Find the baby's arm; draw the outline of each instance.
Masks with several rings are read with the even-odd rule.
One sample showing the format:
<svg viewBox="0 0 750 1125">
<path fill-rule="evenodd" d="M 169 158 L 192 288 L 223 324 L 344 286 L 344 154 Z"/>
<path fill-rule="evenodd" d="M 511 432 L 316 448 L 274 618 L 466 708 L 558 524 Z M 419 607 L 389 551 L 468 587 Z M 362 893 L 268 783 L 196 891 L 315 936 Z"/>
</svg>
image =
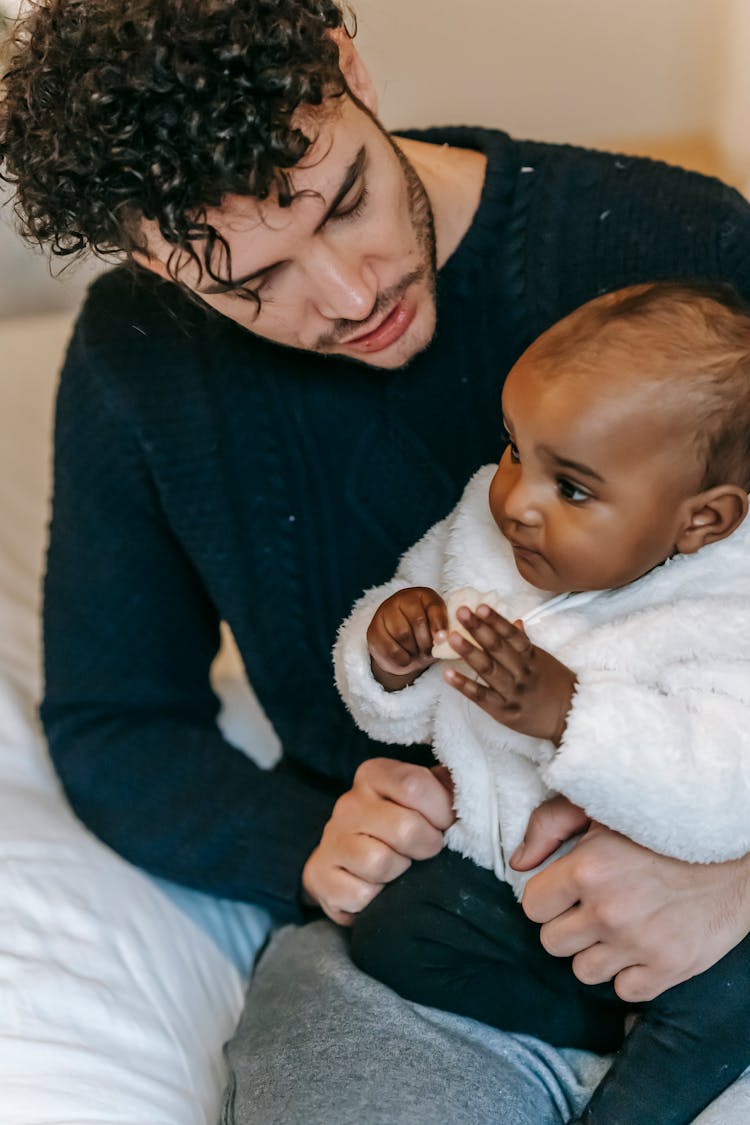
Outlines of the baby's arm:
<svg viewBox="0 0 750 1125">
<path fill-rule="evenodd" d="M 431 658 L 425 656 L 427 640 L 424 625 L 417 625 L 421 656 L 414 657 L 417 666 L 410 666 L 405 652 L 403 664 L 397 665 L 376 645 L 379 657 L 375 668 L 367 637 L 375 620 L 379 621 L 377 632 L 384 649 L 389 643 L 384 626 L 396 633 L 395 608 L 406 592 L 418 588 L 430 605 L 430 616 L 438 612 L 442 600 L 434 591 L 442 584 L 442 570 L 450 517 L 436 525 L 403 556 L 396 574 L 391 581 L 366 592 L 341 627 L 334 650 L 334 664 L 337 687 L 358 726 L 375 739 L 404 745 L 430 741 L 432 734 L 432 715 L 441 684 L 439 669 L 430 666 Z M 420 619 L 425 612 L 424 607 L 415 616 Z M 413 635 L 413 643 L 416 652 L 417 637 Z"/>
</svg>

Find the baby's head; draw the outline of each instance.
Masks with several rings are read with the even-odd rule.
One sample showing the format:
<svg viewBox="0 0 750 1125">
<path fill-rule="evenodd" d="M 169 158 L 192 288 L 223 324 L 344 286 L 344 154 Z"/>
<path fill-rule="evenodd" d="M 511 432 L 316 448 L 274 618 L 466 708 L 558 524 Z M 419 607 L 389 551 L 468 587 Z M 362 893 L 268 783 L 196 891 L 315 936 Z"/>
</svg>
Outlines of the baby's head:
<svg viewBox="0 0 750 1125">
<path fill-rule="evenodd" d="M 518 570 L 529 583 L 552 592 L 618 587 L 631 582 L 676 553 L 692 553 L 733 533 L 747 514 L 750 483 L 750 313 L 728 289 L 685 283 L 662 282 L 620 290 L 589 302 L 548 330 L 522 355 L 509 374 L 503 393 L 503 414 L 510 441 L 490 486 L 490 506 L 496 522 L 512 545 Z"/>
</svg>

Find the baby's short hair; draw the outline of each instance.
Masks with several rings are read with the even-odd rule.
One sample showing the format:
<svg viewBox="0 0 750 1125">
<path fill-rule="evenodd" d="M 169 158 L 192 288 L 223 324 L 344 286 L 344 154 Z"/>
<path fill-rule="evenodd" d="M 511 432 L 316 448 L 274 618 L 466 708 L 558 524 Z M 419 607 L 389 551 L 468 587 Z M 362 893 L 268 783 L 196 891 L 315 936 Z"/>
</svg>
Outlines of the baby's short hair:
<svg viewBox="0 0 750 1125">
<path fill-rule="evenodd" d="M 731 286 L 713 282 L 661 281 L 624 288 L 599 297 L 580 307 L 545 333 L 531 348 L 536 360 L 551 360 L 560 370 L 599 364 L 611 346 L 637 361 L 647 375 L 651 364 L 657 377 L 679 381 L 680 401 L 696 424 L 696 438 L 706 468 L 702 488 L 730 482 L 750 490 L 750 308 Z"/>
</svg>

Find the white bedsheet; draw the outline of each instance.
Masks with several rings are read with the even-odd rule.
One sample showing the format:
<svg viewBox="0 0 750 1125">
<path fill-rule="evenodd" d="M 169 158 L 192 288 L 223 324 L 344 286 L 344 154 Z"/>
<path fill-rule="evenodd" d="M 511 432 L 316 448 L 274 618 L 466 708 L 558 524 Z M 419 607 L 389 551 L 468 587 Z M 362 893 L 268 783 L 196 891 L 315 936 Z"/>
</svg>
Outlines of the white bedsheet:
<svg viewBox="0 0 750 1125">
<path fill-rule="evenodd" d="M 48 761 L 36 717 L 40 685 L 39 617 L 40 582 L 50 476 L 51 424 L 56 373 L 69 329 L 68 316 L 0 322 L 0 786 L 0 1125 L 216 1125 L 224 1076 L 221 1046 L 232 1032 L 242 1005 L 246 974 L 268 930 L 268 915 L 254 908 L 221 901 L 153 881 L 102 845 L 70 814 Z M 225 723 L 239 739 L 259 734 L 269 758 L 274 754 L 274 735 L 248 695 L 237 654 L 228 646 L 216 667 L 216 685 L 231 701 Z"/>
</svg>

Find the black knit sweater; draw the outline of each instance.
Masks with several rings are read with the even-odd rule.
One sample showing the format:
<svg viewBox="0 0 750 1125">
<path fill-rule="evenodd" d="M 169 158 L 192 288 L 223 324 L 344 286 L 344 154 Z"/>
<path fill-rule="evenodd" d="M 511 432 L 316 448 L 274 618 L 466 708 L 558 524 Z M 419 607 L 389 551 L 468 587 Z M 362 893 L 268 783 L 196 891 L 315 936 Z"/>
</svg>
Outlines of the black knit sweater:
<svg viewBox="0 0 750 1125">
<path fill-rule="evenodd" d="M 41 710 L 53 759 L 74 810 L 93 831 L 129 860 L 157 874 L 221 895 L 259 902 L 286 918 L 297 916 L 301 868 L 360 761 L 384 751 L 355 729 L 333 686 L 330 652 L 337 627 L 363 588 L 389 578 L 399 555 L 454 505 L 472 471 L 501 454 L 500 394 L 503 377 L 526 344 L 561 316 L 604 290 L 638 281 L 689 276 L 730 280 L 750 300 L 750 208 L 736 193 L 714 181 L 649 162 L 550 145 L 514 142 L 500 132 L 447 128 L 419 134 L 421 139 L 483 150 L 489 158 L 484 193 L 471 229 L 438 276 L 438 335 L 405 370 L 390 373 L 268 345 L 229 321 L 192 305 L 175 286 L 118 269 L 96 282 L 80 315 L 63 373 L 57 408 L 54 505 L 45 593 L 46 696 Z M 284 760 L 274 771 L 262 771 L 223 739 L 215 724 L 217 703 L 207 682 L 221 618 L 231 625 L 255 691 L 282 741 Z"/>
</svg>

